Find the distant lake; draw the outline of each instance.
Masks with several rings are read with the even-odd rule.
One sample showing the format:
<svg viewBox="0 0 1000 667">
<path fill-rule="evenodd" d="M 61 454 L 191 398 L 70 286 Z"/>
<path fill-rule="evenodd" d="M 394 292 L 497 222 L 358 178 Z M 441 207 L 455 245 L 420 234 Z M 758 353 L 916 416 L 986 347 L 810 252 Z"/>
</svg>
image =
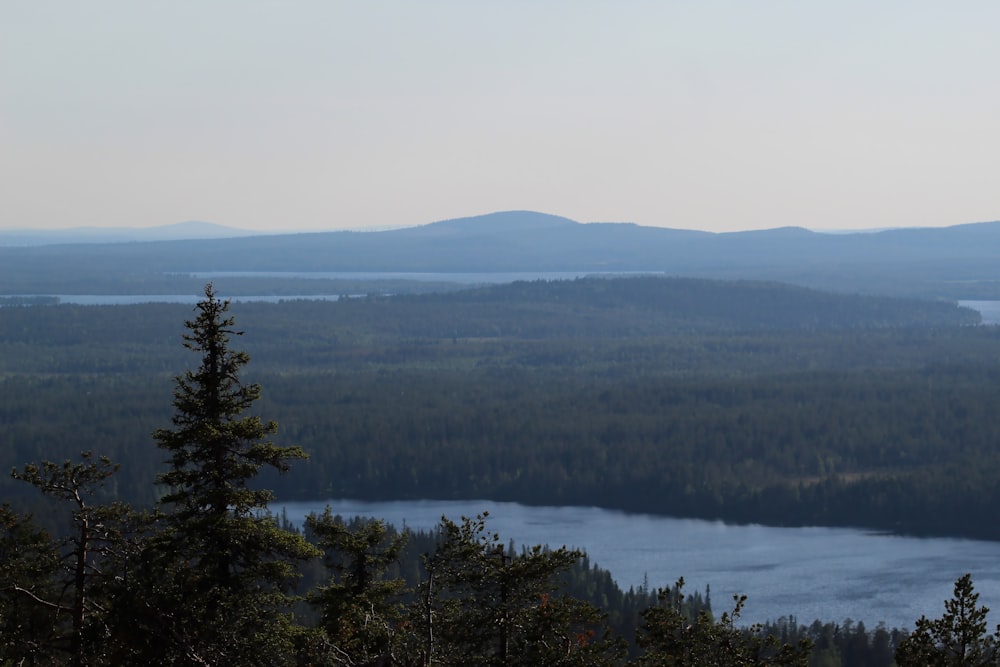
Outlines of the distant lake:
<svg viewBox="0 0 1000 667">
<path fill-rule="evenodd" d="M 247 272 L 199 272 L 184 274 L 207 280 L 229 277 L 271 277 L 281 279 L 322 279 L 366 281 L 387 280 L 409 280 L 423 282 L 446 282 L 467 285 L 505 284 L 518 281 L 557 280 L 569 280 L 598 275 L 664 275 L 664 272 L 624 272 L 604 273 L 589 271 L 547 272 L 434 273 L 407 272 L 270 272 L 251 271 Z M 190 294 L 104 295 L 10 295 L 32 297 L 41 296 L 59 298 L 59 303 L 81 305 L 130 305 L 146 303 L 169 303 L 194 304 L 203 298 L 201 294 Z M 295 300 L 315 300 L 336 301 L 340 295 L 320 294 L 302 295 L 256 295 L 229 297 L 235 302 L 277 302 Z M 1000 301 L 990 300 L 959 300 L 957 304 L 979 311 L 984 325 L 1000 325 Z"/>
<path fill-rule="evenodd" d="M 473 273 L 339 272 L 282 272 L 249 271 L 245 272 L 195 272 L 182 274 L 206 280 L 230 277 L 236 278 L 257 277 L 284 279 L 317 279 L 350 280 L 362 282 L 381 281 L 397 281 L 440 282 L 469 285 L 505 284 L 519 281 L 556 280 L 568 280 L 597 275 L 650 275 L 656 272 L 622 272 L 602 274 L 594 271 L 558 272 L 507 272 Z M 203 295 L 193 293 L 189 294 L 127 294 L 84 295 L 76 294 L 39 295 L 10 295 L 18 297 L 55 297 L 61 304 L 84 305 L 132 305 L 148 303 L 165 303 L 194 304 L 202 299 Z M 223 292 L 222 296 L 236 302 L 262 302 L 275 303 L 284 301 L 305 300 L 337 301 L 341 296 L 327 294 L 287 295 L 259 295 L 227 296 Z"/>
<path fill-rule="evenodd" d="M 283 506 L 291 520 L 300 523 L 309 512 L 321 512 L 327 503 L 336 515 L 379 517 L 398 527 L 432 529 L 443 514 L 454 520 L 488 511 L 487 528 L 520 545 L 544 544 L 585 549 L 592 562 L 609 571 L 622 589 L 648 584 L 651 588 L 664 587 L 683 575 L 688 592 L 703 591 L 710 584 L 713 608 L 717 614 L 730 608 L 733 594 L 749 595 L 743 618 L 747 624 L 794 614 L 799 622 L 861 620 L 871 629 L 882 620 L 890 627 L 910 628 L 922 614 L 934 619 L 943 613 L 943 600 L 951 598 L 954 581 L 970 571 L 982 603 L 996 610 L 1000 604 L 1000 543 L 959 539 L 902 537 L 842 528 L 778 528 L 632 514 L 590 507 L 535 507 L 487 501 L 416 501 L 371 503 L 337 499 L 327 501 L 284 503 L 273 508 L 279 512 Z"/>
<path fill-rule="evenodd" d="M 81 295 L 77 294 L 37 295 L 10 295 L 28 297 L 55 297 L 63 304 L 86 305 L 131 305 L 147 303 L 169 303 L 194 304 L 202 299 L 204 295 L 188 294 Z M 574 279 L 585 274 L 568 274 L 564 277 L 555 277 L 551 274 L 364 274 L 373 276 L 369 279 L 386 279 L 390 275 L 398 278 L 431 281 L 454 282 L 465 284 L 497 284 L 522 280 L 551 280 Z M 311 295 L 254 295 L 229 297 L 235 302 L 267 302 L 274 303 L 293 300 L 318 300 L 337 301 L 340 295 Z M 1000 301 L 986 301 L 964 300 L 958 304 L 981 312 L 983 324 L 1000 325 Z M 324 274 L 322 277 L 356 277 L 362 274 Z M 285 277 L 321 277 L 315 274 L 281 274 Z M 204 278 L 218 277 L 222 274 L 197 274 Z M 403 278 L 418 275 L 423 278 Z"/>
<path fill-rule="evenodd" d="M 964 306 L 978 311 L 981 315 L 983 324 L 994 325 L 1000 324 L 1000 301 L 967 300 L 963 300 L 958 302 L 960 306 Z"/>
</svg>

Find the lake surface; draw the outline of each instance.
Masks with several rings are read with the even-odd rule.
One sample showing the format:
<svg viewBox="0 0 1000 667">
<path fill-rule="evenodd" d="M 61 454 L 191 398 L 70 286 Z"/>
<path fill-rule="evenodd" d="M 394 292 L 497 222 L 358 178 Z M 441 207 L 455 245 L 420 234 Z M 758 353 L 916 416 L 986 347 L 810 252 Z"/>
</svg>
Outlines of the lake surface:
<svg viewBox="0 0 1000 667">
<path fill-rule="evenodd" d="M 260 272 L 226 273 L 217 272 L 196 275 L 209 279 L 225 275 L 244 276 L 272 275 L 286 277 L 309 277 L 354 278 L 377 279 L 392 276 L 397 278 L 430 281 L 453 282 L 470 285 L 507 283 L 519 280 L 569 280 L 587 275 L 582 273 L 542 274 L 538 273 L 510 274 L 415 274 L 279 273 L 268 274 Z M 92 295 L 59 294 L 55 295 L 11 295 L 31 297 L 56 297 L 61 304 L 86 305 L 132 305 L 148 303 L 196 304 L 204 296 L 196 294 L 138 295 L 122 295 L 118 294 Z M 337 301 L 340 295 L 312 295 L 256 295 L 229 297 L 233 302 L 260 302 L 277 303 L 282 301 L 309 300 Z M 979 311 L 984 325 L 1000 325 L 1000 301 L 985 301 L 963 300 L 958 304 Z"/>
<path fill-rule="evenodd" d="M 516 281 L 567 280 L 596 275 L 650 275 L 646 272 L 621 272 L 615 273 L 581 272 L 506 272 L 472 273 L 360 272 L 284 272 L 246 271 L 242 272 L 196 272 L 183 274 L 207 280 L 229 277 L 267 277 L 279 279 L 325 279 L 352 280 L 364 282 L 383 280 L 406 280 L 420 282 L 435 282 L 459 284 L 468 286 L 511 283 Z M 13 295 L 23 297 L 56 297 L 61 304 L 84 305 L 131 305 L 151 303 L 195 304 L 203 299 L 203 295 L 193 293 L 189 294 L 119 294 L 83 295 L 79 294 Z M 288 295 L 248 295 L 227 297 L 224 293 L 222 296 L 236 302 L 262 302 L 275 303 L 283 301 L 308 300 L 337 301 L 341 296 L 328 294 Z"/>
<path fill-rule="evenodd" d="M 714 522 L 625 513 L 589 507 L 533 507 L 487 501 L 416 501 L 372 503 L 339 499 L 327 501 L 285 503 L 274 507 L 277 512 L 284 506 L 290 519 L 300 523 L 309 512 L 321 512 L 328 503 L 335 515 L 379 517 L 398 527 L 432 529 L 443 514 L 453 520 L 489 511 L 488 529 L 520 545 L 543 544 L 581 548 L 589 554 L 592 562 L 609 571 L 622 589 L 648 584 L 651 588 L 667 586 L 683 575 L 689 593 L 710 586 L 715 613 L 730 609 L 733 594 L 747 594 L 748 600 L 742 619 L 749 623 L 793 615 L 798 622 L 860 620 L 873 629 L 880 621 L 891 627 L 910 628 L 922 614 L 934 619 L 943 613 L 943 600 L 951 598 L 954 581 L 969 571 L 982 603 L 996 610 L 1000 604 L 1000 543 L 958 539 L 901 537 L 850 529 L 737 526 Z"/>
<path fill-rule="evenodd" d="M 982 318 L 982 324 L 991 325 L 1000 325 L 1000 301 L 966 300 L 960 300 L 959 305 L 971 308 L 978 311 Z"/>
</svg>

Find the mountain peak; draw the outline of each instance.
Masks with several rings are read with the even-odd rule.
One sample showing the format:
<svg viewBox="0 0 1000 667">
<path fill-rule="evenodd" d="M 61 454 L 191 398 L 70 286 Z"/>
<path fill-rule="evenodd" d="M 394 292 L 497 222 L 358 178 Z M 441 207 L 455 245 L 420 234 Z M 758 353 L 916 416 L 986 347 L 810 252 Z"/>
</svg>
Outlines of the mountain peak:
<svg viewBox="0 0 1000 667">
<path fill-rule="evenodd" d="M 515 210 L 513 211 L 504 211 L 469 217 L 452 219 L 435 222 L 421 226 L 425 229 L 455 231 L 454 230 L 499 232 L 528 231 L 574 226 L 581 224 L 566 217 L 525 210 Z"/>
</svg>

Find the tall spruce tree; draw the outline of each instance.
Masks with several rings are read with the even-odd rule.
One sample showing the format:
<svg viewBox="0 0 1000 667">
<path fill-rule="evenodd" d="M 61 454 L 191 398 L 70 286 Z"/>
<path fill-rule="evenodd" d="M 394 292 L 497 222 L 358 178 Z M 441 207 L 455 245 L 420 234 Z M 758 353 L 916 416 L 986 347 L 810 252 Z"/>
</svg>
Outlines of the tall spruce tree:
<svg viewBox="0 0 1000 667">
<path fill-rule="evenodd" d="M 216 664 L 280 664 L 291 659 L 296 628 L 289 614 L 298 562 L 319 555 L 300 535 L 282 529 L 266 509 L 274 494 L 250 484 L 265 465 L 285 473 L 293 460 L 306 458 L 302 448 L 276 445 L 266 439 L 276 432 L 276 423 L 245 414 L 262 393 L 259 384 L 244 383 L 239 376 L 250 356 L 230 348 L 231 337 L 241 335 L 229 314 L 229 300 L 220 300 L 209 283 L 184 336 L 184 346 L 202 356 L 199 367 L 176 378 L 173 428 L 154 431 L 158 446 L 170 453 L 169 469 L 157 479 L 169 489 L 160 501 L 166 527 L 151 546 L 148 596 L 159 601 L 149 607 L 149 621 L 161 634 L 170 653 L 148 656 L 156 662 L 182 661 Z"/>
</svg>

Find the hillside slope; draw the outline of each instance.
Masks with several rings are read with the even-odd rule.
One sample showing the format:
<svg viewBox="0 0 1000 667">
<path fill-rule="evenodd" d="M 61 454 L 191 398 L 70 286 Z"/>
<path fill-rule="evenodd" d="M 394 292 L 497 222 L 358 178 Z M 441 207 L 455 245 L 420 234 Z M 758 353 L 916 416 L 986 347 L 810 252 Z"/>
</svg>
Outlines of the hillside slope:
<svg viewBox="0 0 1000 667">
<path fill-rule="evenodd" d="M 32 290 L 33 279 L 76 285 L 82 281 L 113 278 L 112 283 L 147 282 L 168 273 L 213 272 L 552 272 L 652 272 L 691 277 L 770 280 L 840 291 L 951 298 L 1000 298 L 1000 221 L 930 229 L 899 229 L 875 233 L 823 234 L 797 228 L 719 234 L 616 223 L 581 224 L 565 218 L 526 211 L 514 211 L 440 222 L 416 227 L 379 232 L 334 232 L 119 244 L 57 245 L 21 248 L 0 248 L 0 283 L 13 293 Z"/>
</svg>

